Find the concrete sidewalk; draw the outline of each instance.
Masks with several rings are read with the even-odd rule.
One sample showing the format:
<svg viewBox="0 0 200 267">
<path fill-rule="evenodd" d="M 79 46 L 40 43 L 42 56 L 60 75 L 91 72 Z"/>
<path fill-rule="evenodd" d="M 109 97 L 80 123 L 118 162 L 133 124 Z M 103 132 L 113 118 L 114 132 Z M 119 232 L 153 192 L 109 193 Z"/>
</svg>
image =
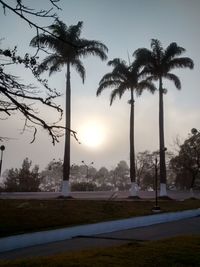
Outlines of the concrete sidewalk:
<svg viewBox="0 0 200 267">
<path fill-rule="evenodd" d="M 200 215 L 198 217 L 165 223 L 144 227 L 137 228 L 98 235 L 88 237 L 88 236 L 77 237 L 72 239 L 59 242 L 57 242 L 16 250 L 8 252 L 0 253 L 0 259 L 12 259 L 32 257 L 39 256 L 46 256 L 53 255 L 65 252 L 78 251 L 88 249 L 105 247 L 116 246 L 136 241 L 157 240 L 176 236 L 185 235 L 200 235 Z"/>
<path fill-rule="evenodd" d="M 0 238 L 0 252 L 4 252 L 33 246 L 42 245 L 54 242 L 59 242 L 68 239 L 74 238 L 81 235 L 93 236 L 108 233 L 141 227 L 162 223 L 181 220 L 195 217 L 200 216 L 200 209 L 195 209 L 193 210 L 188 210 L 182 211 L 161 213 L 148 215 L 108 221 L 89 224 L 66 227 L 57 229 L 53 229 L 28 233 L 21 234 L 10 236 Z"/>
<path fill-rule="evenodd" d="M 108 199 L 120 200 L 133 201 L 127 197 L 131 194 L 130 193 L 129 191 L 116 191 L 118 192 L 110 191 L 86 191 L 82 192 L 71 192 L 71 196 L 75 199 L 80 199 L 101 200 L 110 200 Z M 6 192 L 2 192 L 1 194 L 0 192 L 0 199 L 53 199 L 59 197 L 61 193 L 59 192 L 14 192 L 10 193 Z M 173 199 L 180 200 L 188 199 L 189 198 L 194 197 L 200 199 L 200 192 L 198 191 L 194 192 L 194 194 L 188 191 L 172 191 L 168 190 L 167 192 L 169 197 Z M 153 191 L 139 191 L 139 197 L 143 200 L 151 199 L 154 200 L 155 196 L 155 192 Z"/>
</svg>

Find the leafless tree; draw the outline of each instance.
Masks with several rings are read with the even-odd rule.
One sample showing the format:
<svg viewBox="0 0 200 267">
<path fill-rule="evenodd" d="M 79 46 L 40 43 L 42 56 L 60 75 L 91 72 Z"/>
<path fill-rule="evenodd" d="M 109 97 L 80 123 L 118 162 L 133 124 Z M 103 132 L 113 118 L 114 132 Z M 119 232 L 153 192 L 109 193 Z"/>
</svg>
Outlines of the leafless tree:
<svg viewBox="0 0 200 267">
<path fill-rule="evenodd" d="M 2 4 L 4 15 L 6 15 L 6 11 L 8 10 L 10 11 L 21 19 L 25 21 L 30 27 L 35 29 L 36 31 L 36 35 L 39 36 L 41 32 L 42 33 L 48 34 L 58 39 L 63 42 L 75 47 L 77 46 L 77 45 L 61 38 L 62 37 L 55 36 L 52 32 L 48 30 L 48 27 L 44 26 L 41 25 L 36 22 L 35 23 L 35 18 L 39 19 L 40 18 L 49 18 L 53 20 L 53 21 L 58 20 L 58 16 L 55 10 L 62 10 L 59 6 L 59 4 L 60 0 L 46 0 L 46 5 L 49 6 L 47 5 L 51 6 L 48 8 L 36 10 L 36 9 L 24 5 L 22 0 L 17 0 L 13 1 L 13 6 L 12 4 L 11 6 L 10 1 L 3 0 L 5 1 L 0 0 L 0 4 Z M 44 48 L 38 44 L 38 49 L 36 53 L 37 54 L 39 50 L 43 50 L 44 52 Z"/>
<path fill-rule="evenodd" d="M 38 45 L 38 49 L 34 56 L 26 54 L 22 57 L 17 55 L 17 51 L 15 47 L 13 50 L 7 49 L 0 49 L 0 119 L 5 119 L 18 112 L 22 113 L 25 120 L 24 123 L 23 131 L 31 127 L 33 131 L 33 137 L 31 143 L 34 142 L 38 127 L 43 127 L 50 135 L 53 144 L 59 141 L 59 137 L 63 135 L 64 126 L 56 124 L 62 119 L 62 110 L 60 106 L 54 103 L 54 99 L 61 95 L 56 90 L 49 87 L 47 80 L 41 78 L 38 71 L 37 56 L 38 50 L 45 50 Z M 4 1 L 0 0 L 0 4 L 2 5 L 5 16 L 8 10 L 23 20 L 32 28 L 36 30 L 38 36 L 41 32 L 51 34 L 46 27 L 40 25 L 34 22 L 34 18 L 51 18 L 54 20 L 59 19 L 54 9 L 61 10 L 61 9 L 58 5 L 59 0 L 50 0 L 46 3 L 50 5 L 49 9 L 36 10 L 24 5 L 22 0 L 17 0 L 10 4 L 10 1 Z M 31 84 L 25 84 L 20 82 L 19 78 L 10 74 L 6 69 L 6 65 L 19 64 L 30 70 L 37 81 L 41 83 L 46 92 L 46 97 L 43 97 L 44 93 L 40 91 L 34 86 Z M 60 116 L 59 120 L 55 123 L 50 124 L 40 117 L 36 106 L 41 103 L 48 107 L 56 110 Z M 76 139 L 76 134 L 73 130 L 68 129 Z M 6 140 L 7 137 L 0 136 L 0 140 Z M 62 40 L 63 42 L 67 41 Z"/>
</svg>

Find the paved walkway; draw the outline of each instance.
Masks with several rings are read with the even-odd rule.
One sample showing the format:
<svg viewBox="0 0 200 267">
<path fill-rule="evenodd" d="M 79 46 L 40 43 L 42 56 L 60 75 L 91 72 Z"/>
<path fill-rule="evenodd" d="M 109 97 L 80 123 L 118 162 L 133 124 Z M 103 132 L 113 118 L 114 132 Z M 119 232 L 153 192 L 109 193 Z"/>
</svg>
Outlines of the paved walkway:
<svg viewBox="0 0 200 267">
<path fill-rule="evenodd" d="M 51 243 L 49 244 L 20 249 L 4 253 L 0 253 L 0 259 L 12 259 L 32 257 L 39 256 L 45 256 L 57 254 L 65 252 L 76 251 L 94 248 L 96 247 L 100 248 L 101 247 L 117 246 L 134 241 L 157 240 L 176 236 L 185 235 L 200 235 L 200 216 L 198 217 L 172 222 L 153 225 L 151 226 L 132 229 L 93 236 L 91 237 L 78 237 L 60 242 Z"/>
<path fill-rule="evenodd" d="M 73 192 L 71 193 L 74 198 L 91 199 L 112 199 L 112 198 L 116 200 L 128 200 L 132 201 L 132 199 L 129 199 L 130 193 L 129 191 L 119 191 L 115 192 L 109 191 L 95 191 L 93 192 Z M 168 190 L 167 193 L 169 197 L 173 199 L 182 200 L 187 199 L 193 197 L 200 199 L 200 191 L 195 191 L 197 192 L 192 193 L 189 191 L 172 191 Z M 155 191 L 141 191 L 140 189 L 139 193 L 139 197 L 144 200 L 153 199 L 155 198 Z M 158 194 L 159 196 L 159 191 Z"/>
<path fill-rule="evenodd" d="M 115 192 L 111 191 L 86 191 L 84 192 L 71 192 L 71 196 L 76 199 L 86 199 L 95 200 L 99 199 L 106 200 L 110 199 L 119 200 L 124 200 L 131 201 L 133 200 L 128 198 L 129 194 L 130 195 L 129 191 L 119 191 Z M 17 192 L 9 193 L 3 192 L 1 193 L 0 194 L 0 199 L 50 199 L 56 198 L 61 195 L 60 194 L 59 192 Z M 200 191 L 196 191 L 193 195 L 191 192 L 187 191 L 172 191 L 168 190 L 168 196 L 173 199 L 182 200 L 193 197 L 198 198 L 200 199 Z M 139 197 L 144 200 L 149 199 L 154 199 L 155 197 L 155 192 L 153 191 L 139 191 Z"/>
</svg>

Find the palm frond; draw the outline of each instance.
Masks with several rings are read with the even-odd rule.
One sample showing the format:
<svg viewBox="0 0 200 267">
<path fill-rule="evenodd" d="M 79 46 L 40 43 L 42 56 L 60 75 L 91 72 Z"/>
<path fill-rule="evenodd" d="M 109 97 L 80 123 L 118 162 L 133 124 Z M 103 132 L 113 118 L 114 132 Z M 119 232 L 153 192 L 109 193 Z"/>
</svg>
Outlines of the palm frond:
<svg viewBox="0 0 200 267">
<path fill-rule="evenodd" d="M 162 45 L 160 41 L 156 39 L 152 39 L 151 42 L 152 54 L 152 58 L 156 59 L 157 64 L 159 64 L 161 61 L 164 55 L 164 51 Z"/>
<path fill-rule="evenodd" d="M 67 35 L 69 36 L 72 41 L 75 41 L 79 39 L 82 29 L 83 25 L 83 21 L 79 21 L 76 25 L 73 25 L 69 26 L 68 30 L 67 31 Z"/>
<path fill-rule="evenodd" d="M 132 69 L 131 69 L 132 67 L 127 65 L 126 61 L 120 59 L 120 58 L 116 58 L 108 62 L 108 63 L 109 66 L 113 66 L 113 70 L 112 73 L 114 78 L 117 77 L 117 78 L 122 80 L 122 83 L 124 80 L 124 82 L 128 80 L 129 80 L 132 75 Z"/>
<path fill-rule="evenodd" d="M 118 92 L 119 96 L 120 100 L 121 98 L 126 91 L 127 90 L 128 90 L 132 87 L 130 87 L 128 82 L 126 83 L 121 83 L 118 87 L 119 94 Z"/>
<path fill-rule="evenodd" d="M 120 64 L 113 69 L 113 73 L 114 73 L 118 74 L 117 73 L 121 75 L 121 78 L 122 76 L 125 81 L 129 76 L 130 74 L 131 76 L 131 71 L 130 67 L 127 67 L 129 66 L 122 64 Z"/>
<path fill-rule="evenodd" d="M 91 40 L 83 39 L 83 38 L 79 40 L 81 44 L 82 47 L 85 48 L 94 47 L 99 49 L 105 52 L 106 54 L 108 51 L 108 49 L 106 45 L 99 41 L 95 40 Z"/>
<path fill-rule="evenodd" d="M 97 97 L 98 96 L 101 94 L 104 89 L 115 87 L 116 88 L 120 85 L 121 81 L 117 80 L 113 80 L 111 81 L 107 81 L 100 83 L 96 93 Z"/>
<path fill-rule="evenodd" d="M 118 88 L 114 89 L 111 93 L 110 98 L 110 104 L 111 106 L 113 102 L 118 95 L 120 99 L 125 92 L 127 88 L 125 88 L 127 87 L 123 85 L 125 84 L 120 84 Z"/>
<path fill-rule="evenodd" d="M 111 67 L 115 68 L 122 65 L 125 67 L 127 67 L 126 61 L 123 60 L 119 58 L 115 58 L 112 60 L 108 61 L 107 65 L 109 66 L 113 66 Z"/>
<path fill-rule="evenodd" d="M 111 93 L 110 98 L 110 106 L 111 106 L 113 102 L 116 98 L 118 94 L 119 94 L 118 89 L 114 89 Z"/>
<path fill-rule="evenodd" d="M 169 43 L 171 44 L 166 48 L 163 59 L 163 62 L 168 62 L 176 56 L 178 56 L 185 52 L 185 49 L 182 47 L 178 46 L 176 42 L 171 42 L 173 43 Z"/>
<path fill-rule="evenodd" d="M 55 51 L 59 50 L 57 49 L 58 47 L 58 43 L 61 42 L 54 37 L 50 35 L 42 34 L 39 35 L 34 37 L 30 42 L 30 46 L 35 47 L 39 46 L 38 45 L 42 47 L 51 49 L 51 50 Z"/>
<path fill-rule="evenodd" d="M 145 89 L 149 91 L 149 92 L 153 94 L 157 89 L 154 84 L 150 81 L 146 79 L 147 80 L 143 80 L 139 82 L 135 91 L 136 91 L 136 95 L 139 96 L 142 94 Z"/>
<path fill-rule="evenodd" d="M 39 72 L 41 73 L 55 65 L 58 66 L 60 63 L 61 65 L 63 61 L 61 57 L 60 57 L 56 54 L 53 54 L 49 55 L 43 60 L 38 69 Z M 51 70 L 50 73 L 51 75 Z"/>
<path fill-rule="evenodd" d="M 155 72 L 155 68 L 150 65 L 146 65 L 141 71 L 139 75 L 139 76 L 142 80 L 144 78 L 153 77 L 151 78 L 157 80 L 158 78 L 158 77 Z"/>
<path fill-rule="evenodd" d="M 123 80 L 123 75 L 119 74 L 121 73 L 116 73 L 110 72 L 112 73 L 108 73 L 103 76 L 99 83 L 100 84 L 107 81 L 111 81 L 120 80 L 118 81 L 123 82 L 124 78 Z"/>
<path fill-rule="evenodd" d="M 152 75 L 147 76 L 149 77 L 145 77 L 146 81 L 153 82 L 151 81 L 156 81 L 160 78 L 159 77 Z"/>
<path fill-rule="evenodd" d="M 169 80 L 174 82 L 175 87 L 179 90 L 181 89 L 181 82 L 179 78 L 174 74 L 170 73 L 168 73 L 164 75 L 164 79 L 165 78 Z"/>
<path fill-rule="evenodd" d="M 155 54 L 160 53 L 160 51 L 163 51 L 163 48 L 161 42 L 157 39 L 151 39 L 151 47 L 153 52 L 155 52 Z"/>
<path fill-rule="evenodd" d="M 144 63 L 149 62 L 150 58 L 151 60 L 152 55 L 151 51 L 149 49 L 145 48 L 140 48 L 136 50 L 135 50 L 133 54 L 133 55 L 138 63 L 139 61 L 141 65 L 146 64 Z"/>
<path fill-rule="evenodd" d="M 68 28 L 66 24 L 60 20 L 57 19 L 54 24 L 53 24 L 48 27 L 52 32 L 55 36 L 59 37 L 63 37 L 64 39 L 65 35 L 65 34 L 68 30 Z"/>
<path fill-rule="evenodd" d="M 60 71 L 63 66 L 64 64 L 65 66 L 65 63 L 60 61 L 57 61 L 50 67 L 49 72 L 49 76 L 50 76 L 54 73 Z"/>
<path fill-rule="evenodd" d="M 78 52 L 80 56 L 84 56 L 83 57 L 90 55 L 98 56 L 101 60 L 105 60 L 107 59 L 107 55 L 106 54 L 108 50 L 108 48 L 102 43 L 98 41 L 90 40 L 80 39 L 79 46 L 81 47 Z"/>
<path fill-rule="evenodd" d="M 85 57 L 89 55 L 97 56 L 102 60 L 106 60 L 107 58 L 107 54 L 106 56 L 105 52 L 98 48 L 92 47 L 94 48 L 90 47 L 92 48 L 82 49 L 79 54 L 79 55 Z"/>
<path fill-rule="evenodd" d="M 168 64 L 169 71 L 170 70 L 171 70 L 175 68 L 188 68 L 192 69 L 194 68 L 194 64 L 193 60 L 187 57 L 182 57 L 178 58 L 175 58 L 171 60 Z"/>
<path fill-rule="evenodd" d="M 82 63 L 79 59 L 73 59 L 75 60 L 71 60 L 71 64 L 74 68 L 75 67 L 76 70 L 82 79 L 82 80 L 84 84 L 85 76 L 85 69 Z"/>
</svg>

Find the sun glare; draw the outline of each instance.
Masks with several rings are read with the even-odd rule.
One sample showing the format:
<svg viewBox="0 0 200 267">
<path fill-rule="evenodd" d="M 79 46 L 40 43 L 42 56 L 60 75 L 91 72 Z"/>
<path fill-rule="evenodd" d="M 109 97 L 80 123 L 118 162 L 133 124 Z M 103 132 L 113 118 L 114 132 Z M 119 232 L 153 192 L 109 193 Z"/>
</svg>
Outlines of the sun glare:
<svg viewBox="0 0 200 267">
<path fill-rule="evenodd" d="M 81 128 L 79 133 L 80 135 L 80 139 L 81 143 L 89 147 L 93 148 L 97 148 L 101 146 L 105 140 L 105 132 L 103 126 L 96 123 L 92 123 L 84 125 L 82 128 Z"/>
</svg>

